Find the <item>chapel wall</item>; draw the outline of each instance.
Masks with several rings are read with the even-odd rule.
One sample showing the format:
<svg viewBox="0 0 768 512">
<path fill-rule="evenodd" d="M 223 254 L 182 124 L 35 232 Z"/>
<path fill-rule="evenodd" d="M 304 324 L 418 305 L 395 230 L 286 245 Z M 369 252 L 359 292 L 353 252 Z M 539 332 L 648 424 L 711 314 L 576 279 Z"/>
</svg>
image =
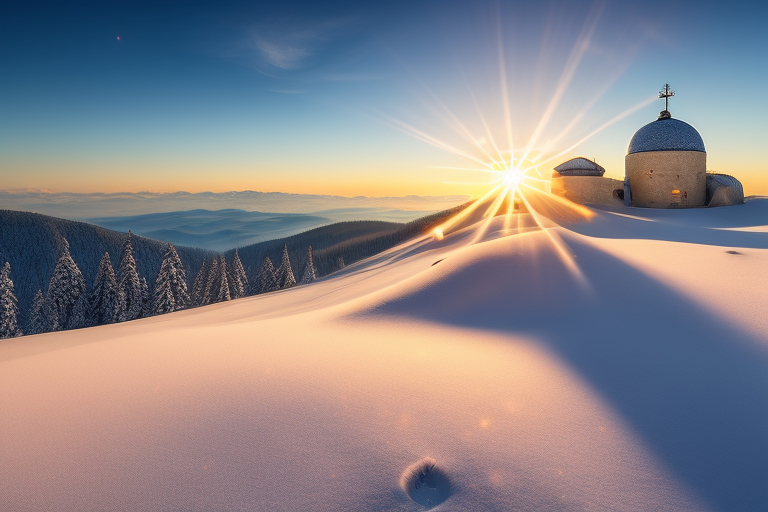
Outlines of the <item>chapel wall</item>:
<svg viewBox="0 0 768 512">
<path fill-rule="evenodd" d="M 563 197 L 573 202 L 580 204 L 613 205 L 623 204 L 622 201 L 614 192 L 618 190 L 624 191 L 624 184 L 622 180 L 592 176 L 563 176 L 551 179 L 551 192 L 556 195 Z"/>
<path fill-rule="evenodd" d="M 630 183 L 632 206 L 657 208 L 696 207 L 704 206 L 706 199 L 706 153 L 695 151 L 654 151 L 629 154 L 625 158 L 625 174 Z"/>
</svg>

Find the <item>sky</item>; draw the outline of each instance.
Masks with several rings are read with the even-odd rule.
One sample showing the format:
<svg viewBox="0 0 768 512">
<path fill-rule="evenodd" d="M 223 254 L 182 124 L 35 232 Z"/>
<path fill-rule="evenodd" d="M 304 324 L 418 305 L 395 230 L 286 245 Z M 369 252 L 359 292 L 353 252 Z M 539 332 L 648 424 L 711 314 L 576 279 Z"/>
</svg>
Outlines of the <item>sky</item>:
<svg viewBox="0 0 768 512">
<path fill-rule="evenodd" d="M 746 194 L 768 194 L 768 177 L 762 151 L 768 133 L 767 66 L 768 5 L 736 2 L 425 1 L 351 2 L 177 2 L 103 1 L 90 4 L 0 0 L 0 190 L 39 189 L 57 192 L 188 192 L 246 190 L 360 196 L 482 194 L 496 176 L 475 170 L 495 160 L 535 161 L 543 174 L 574 155 L 597 160 L 611 177 L 622 178 L 628 142 L 638 128 L 656 119 L 664 103 L 654 97 L 667 81 L 676 92 L 669 105 L 672 116 L 692 124 L 705 140 L 708 170 L 733 174 L 743 182 Z"/>
</svg>

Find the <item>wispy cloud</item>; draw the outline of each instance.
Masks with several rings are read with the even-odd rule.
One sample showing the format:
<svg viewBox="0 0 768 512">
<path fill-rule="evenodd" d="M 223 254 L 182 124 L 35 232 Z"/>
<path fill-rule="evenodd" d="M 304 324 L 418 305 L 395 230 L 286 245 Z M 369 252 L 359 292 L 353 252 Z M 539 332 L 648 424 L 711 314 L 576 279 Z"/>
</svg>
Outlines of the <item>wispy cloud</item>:
<svg viewBox="0 0 768 512">
<path fill-rule="evenodd" d="M 256 48 L 260 53 L 264 61 L 268 64 L 275 67 L 283 69 L 294 69 L 300 66 L 303 61 L 312 54 L 308 47 L 298 45 L 296 42 L 291 43 L 283 41 L 280 42 L 257 39 L 254 43 Z"/>
<path fill-rule="evenodd" d="M 282 70 L 286 71 L 302 69 L 312 64 L 312 58 L 317 56 L 323 49 L 335 40 L 347 35 L 357 21 L 354 17 L 342 17 L 310 22 L 304 21 L 271 20 L 261 23 L 252 29 L 246 45 L 255 51 L 256 62 L 258 66 L 266 71 Z"/>
</svg>

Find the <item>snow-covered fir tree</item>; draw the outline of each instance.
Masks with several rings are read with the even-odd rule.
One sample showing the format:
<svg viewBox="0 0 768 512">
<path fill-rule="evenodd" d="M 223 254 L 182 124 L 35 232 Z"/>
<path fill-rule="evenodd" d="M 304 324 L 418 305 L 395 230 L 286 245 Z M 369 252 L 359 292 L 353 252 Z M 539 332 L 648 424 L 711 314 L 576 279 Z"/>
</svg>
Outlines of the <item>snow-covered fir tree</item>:
<svg viewBox="0 0 768 512">
<path fill-rule="evenodd" d="M 336 269 L 339 270 L 345 268 L 346 265 L 345 264 L 343 256 L 339 255 L 336 261 Z"/>
<path fill-rule="evenodd" d="M 279 289 L 276 275 L 276 271 L 269 257 L 266 257 L 259 269 L 259 270 L 255 277 L 252 289 L 252 294 L 258 294 L 265 293 Z"/>
<path fill-rule="evenodd" d="M 153 314 L 159 314 L 166 313 L 186 308 L 189 304 L 189 298 L 187 289 L 186 276 L 180 259 L 173 245 L 168 243 L 168 248 L 165 254 L 156 280 L 154 298 L 152 309 Z"/>
<path fill-rule="evenodd" d="M 46 299 L 51 331 L 56 331 L 78 326 L 81 320 L 84 303 L 81 298 L 86 292 L 85 282 L 81 272 L 70 255 L 68 242 L 63 238 L 63 252 L 56 265 L 49 283 Z"/>
<path fill-rule="evenodd" d="M 229 281 L 231 298 L 234 299 L 245 297 L 248 284 L 248 280 L 236 248 L 232 265 L 230 267 L 230 272 Z"/>
<path fill-rule="evenodd" d="M 49 330 L 50 325 L 47 304 L 45 297 L 40 289 L 38 289 L 32 301 L 27 332 L 30 334 L 36 334 L 46 332 Z"/>
<path fill-rule="evenodd" d="M 219 266 L 218 289 L 214 302 L 219 302 L 231 300 L 230 288 L 228 276 L 228 272 L 226 262 L 223 256 L 219 256 Z"/>
<path fill-rule="evenodd" d="M 151 315 L 152 307 L 152 302 L 150 296 L 149 289 L 147 281 L 145 277 L 140 277 L 141 289 L 141 317 L 147 317 Z"/>
<path fill-rule="evenodd" d="M 67 325 L 67 329 L 75 329 L 87 327 L 94 325 L 90 313 L 90 301 L 88 291 L 84 291 L 78 299 L 73 308 L 71 317 Z"/>
<path fill-rule="evenodd" d="M 123 246 L 119 265 L 116 277 L 119 288 L 123 295 L 124 305 L 122 310 L 119 315 L 120 321 L 131 320 L 141 317 L 142 313 L 142 298 L 141 281 L 137 269 L 131 241 L 133 232 L 129 231 Z"/>
<path fill-rule="evenodd" d="M 307 284 L 316 280 L 316 273 L 314 267 L 312 255 L 312 249 L 311 244 L 308 249 L 308 259 L 306 264 L 304 270 L 300 283 L 303 284 Z"/>
<path fill-rule="evenodd" d="M 208 270 L 204 260 L 196 276 L 193 285 L 190 298 L 192 306 L 199 306 L 204 304 L 204 296 L 206 287 Z"/>
<path fill-rule="evenodd" d="M 204 295 L 203 304 L 207 304 L 230 300 L 231 298 L 227 267 L 226 263 L 223 256 L 218 256 L 213 259 L 207 276 L 207 280 Z"/>
<path fill-rule="evenodd" d="M 9 263 L 6 261 L 0 273 L 0 338 L 5 338 L 21 336 L 22 332 L 19 327 L 17 319 L 18 311 L 18 301 L 15 295 L 13 282 L 10 276 L 11 268 Z"/>
<path fill-rule="evenodd" d="M 207 272 L 204 290 L 202 296 L 201 305 L 210 304 L 216 302 L 215 298 L 218 294 L 220 286 L 220 262 L 218 257 L 214 257 Z"/>
<path fill-rule="evenodd" d="M 101 260 L 100 264 L 91 295 L 91 304 L 90 319 L 93 325 L 97 325 L 113 323 L 117 321 L 124 306 L 122 296 L 122 291 L 118 289 L 117 282 L 108 252 L 105 252 Z"/>
<path fill-rule="evenodd" d="M 285 244 L 282 256 L 281 263 L 276 272 L 276 278 L 280 289 L 281 288 L 289 288 L 295 286 L 296 282 L 291 266 L 287 248 Z"/>
</svg>

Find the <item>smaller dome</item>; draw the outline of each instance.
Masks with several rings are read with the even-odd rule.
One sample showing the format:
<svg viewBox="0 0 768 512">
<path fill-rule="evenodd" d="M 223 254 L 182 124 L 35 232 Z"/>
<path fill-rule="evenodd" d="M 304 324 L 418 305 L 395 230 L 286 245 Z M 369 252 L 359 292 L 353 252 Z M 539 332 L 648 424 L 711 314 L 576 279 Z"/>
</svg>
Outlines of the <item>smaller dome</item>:
<svg viewBox="0 0 768 512">
<path fill-rule="evenodd" d="M 554 168 L 561 176 L 603 176 L 606 170 L 595 162 L 582 157 L 576 157 L 561 164 Z"/>
<path fill-rule="evenodd" d="M 740 181 L 734 177 L 729 175 L 718 173 L 706 173 L 706 202 L 708 206 L 722 206 L 734 204 L 744 204 L 744 194 L 743 187 Z"/>
<path fill-rule="evenodd" d="M 628 154 L 656 151 L 691 151 L 706 152 L 702 138 L 695 128 L 684 122 L 673 118 L 663 117 L 640 128 L 634 135 L 629 143 Z"/>
</svg>

